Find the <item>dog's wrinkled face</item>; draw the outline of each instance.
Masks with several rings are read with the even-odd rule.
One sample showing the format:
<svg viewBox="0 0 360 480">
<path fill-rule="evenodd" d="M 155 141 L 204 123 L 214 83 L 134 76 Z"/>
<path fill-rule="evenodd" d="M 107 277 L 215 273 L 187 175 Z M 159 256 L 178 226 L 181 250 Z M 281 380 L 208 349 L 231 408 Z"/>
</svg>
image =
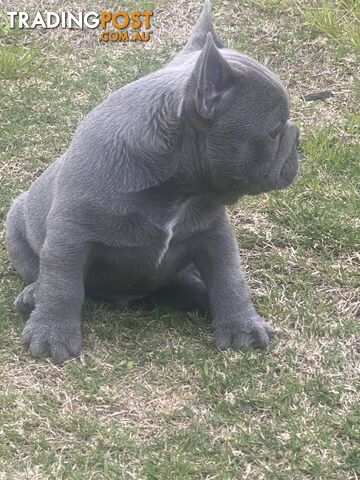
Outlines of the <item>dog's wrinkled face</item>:
<svg viewBox="0 0 360 480">
<path fill-rule="evenodd" d="M 184 104 L 183 113 L 187 122 L 200 132 L 205 132 L 206 143 L 202 147 L 210 173 L 213 190 L 232 193 L 236 196 L 247 194 L 254 194 L 287 187 L 295 178 L 298 168 L 297 144 L 300 130 L 289 120 L 288 98 L 285 89 L 273 73 L 253 59 L 236 51 L 225 48 L 214 32 L 210 19 L 206 19 L 204 11 L 195 29 L 187 49 L 201 50 L 184 94 Z"/>
<path fill-rule="evenodd" d="M 298 168 L 298 160 L 297 145 L 299 133 L 298 129 L 289 119 L 289 113 L 286 93 L 279 81 L 267 70 L 246 57 L 229 51 L 228 57 L 231 61 L 230 65 L 235 73 L 231 96 L 232 100 L 230 108 L 220 116 L 209 131 L 207 142 L 207 155 L 213 174 L 213 178 L 218 179 L 219 185 L 235 190 L 239 189 L 243 194 L 254 194 L 287 187 L 295 178 Z"/>
<path fill-rule="evenodd" d="M 273 73 L 250 57 L 225 47 L 213 29 L 210 0 L 206 0 L 203 10 L 186 46 L 167 67 L 146 78 L 136 96 L 141 95 L 147 99 L 142 103 L 148 108 L 143 117 L 147 123 L 143 128 L 143 135 L 128 147 L 133 135 L 127 134 L 128 161 L 122 160 L 122 167 L 126 162 L 126 175 L 122 175 L 122 191 L 132 192 L 159 185 L 174 177 L 182 193 L 189 195 L 209 195 L 226 204 L 234 203 L 243 195 L 256 194 L 289 186 L 296 176 L 298 166 L 297 143 L 299 134 L 298 129 L 289 119 L 288 101 L 285 89 Z M 153 91 L 152 102 L 148 98 L 148 93 Z M 120 153 L 124 159 L 124 147 Z"/>
</svg>

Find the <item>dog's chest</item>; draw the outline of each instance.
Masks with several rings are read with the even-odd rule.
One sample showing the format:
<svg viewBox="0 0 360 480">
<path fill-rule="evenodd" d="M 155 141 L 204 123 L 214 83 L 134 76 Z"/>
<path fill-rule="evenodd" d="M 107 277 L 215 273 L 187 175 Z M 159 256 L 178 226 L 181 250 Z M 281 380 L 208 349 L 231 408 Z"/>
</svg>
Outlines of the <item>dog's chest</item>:
<svg viewBox="0 0 360 480">
<path fill-rule="evenodd" d="M 101 222 L 101 242 L 97 254 L 99 258 L 127 272 L 131 271 L 160 273 L 169 269 L 181 262 L 189 255 L 190 245 L 194 237 L 208 228 L 218 210 L 201 198 L 193 198 L 180 202 L 165 203 L 154 205 L 154 202 L 140 202 L 133 211 L 117 217 L 110 217 L 105 223 L 103 218 Z"/>
<path fill-rule="evenodd" d="M 92 282 L 102 288 L 117 291 L 133 289 L 141 292 L 153 290 L 158 285 L 184 268 L 191 260 L 191 251 L 192 245 L 196 238 L 211 225 L 219 210 L 208 202 L 201 199 L 193 199 L 183 202 L 158 204 L 141 202 L 133 211 L 119 217 L 113 217 L 104 224 L 104 217 L 101 223 L 102 236 L 95 254 L 96 264 L 95 273 L 92 277 Z"/>
<path fill-rule="evenodd" d="M 180 223 L 183 223 L 184 219 L 184 215 L 188 207 L 188 204 L 182 204 L 175 214 L 174 212 L 163 226 L 162 229 L 165 234 L 165 238 L 162 246 L 159 252 L 158 257 L 156 263 L 156 267 L 160 267 L 160 266 L 166 255 L 169 250 L 171 242 L 174 236 L 174 233 Z"/>
</svg>

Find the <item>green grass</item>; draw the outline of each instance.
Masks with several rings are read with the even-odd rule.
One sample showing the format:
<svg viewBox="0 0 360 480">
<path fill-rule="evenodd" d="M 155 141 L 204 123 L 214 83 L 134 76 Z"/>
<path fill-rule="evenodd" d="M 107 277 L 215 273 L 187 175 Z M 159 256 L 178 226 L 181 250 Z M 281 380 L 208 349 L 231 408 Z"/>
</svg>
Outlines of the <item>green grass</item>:
<svg viewBox="0 0 360 480">
<path fill-rule="evenodd" d="M 183 314 L 158 304 L 152 310 L 138 309 L 123 311 L 87 301 L 83 313 L 84 348 L 82 357 L 59 367 L 46 360 L 33 360 L 18 341 L 24 321 L 9 308 L 22 283 L 8 262 L 4 244 L 0 248 L 0 478 L 9 479 L 246 479 L 356 479 L 360 468 L 357 336 L 359 308 L 359 143 L 359 116 L 356 108 L 360 85 L 354 79 L 356 70 L 358 5 L 352 0 L 317 5 L 309 0 L 300 5 L 279 0 L 256 0 L 242 3 L 214 1 L 215 23 L 227 43 L 265 62 L 278 73 L 288 87 L 293 115 L 301 130 L 301 171 L 295 184 L 288 190 L 245 199 L 230 210 L 245 269 L 257 309 L 276 327 L 277 337 L 267 352 L 218 352 L 213 346 L 208 321 L 197 314 Z M 98 47 L 89 32 L 70 31 L 51 38 L 38 32 L 0 30 L 0 96 L 2 103 L 0 122 L 0 216 L 3 220 L 12 200 L 67 148 L 74 131 L 85 114 L 117 88 L 163 65 L 186 39 L 184 22 L 169 20 L 175 15 L 193 23 L 200 4 L 161 2 L 154 29 L 161 28 L 161 36 L 147 49 L 143 45 Z M 303 102 L 304 92 L 333 89 L 335 96 L 323 102 Z M 79 3 L 66 1 L 66 8 L 83 9 Z"/>
<path fill-rule="evenodd" d="M 16 45 L 5 45 L 0 47 L 0 78 L 13 80 L 18 78 L 30 76 L 37 69 L 41 67 L 41 65 L 38 52 L 33 48 L 27 48 Z"/>
<path fill-rule="evenodd" d="M 314 31 L 319 32 L 325 35 L 350 50 L 354 50 L 360 54 L 360 8 L 359 3 L 355 0 L 343 0 L 336 2 L 328 2 L 330 1 L 317 2 L 316 6 L 304 9 L 299 4 L 299 9 L 304 19 Z"/>
</svg>

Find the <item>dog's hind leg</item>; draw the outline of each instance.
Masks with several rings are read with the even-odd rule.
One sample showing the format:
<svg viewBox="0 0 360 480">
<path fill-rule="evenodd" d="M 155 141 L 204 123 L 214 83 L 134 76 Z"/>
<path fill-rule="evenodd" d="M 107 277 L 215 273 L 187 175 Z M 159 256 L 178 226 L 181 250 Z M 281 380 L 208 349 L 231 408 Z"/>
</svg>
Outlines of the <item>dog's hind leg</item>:
<svg viewBox="0 0 360 480">
<path fill-rule="evenodd" d="M 26 191 L 15 200 L 6 218 L 6 233 L 5 237 L 7 250 L 12 264 L 21 276 L 27 286 L 25 288 L 16 299 L 13 305 L 14 310 L 24 313 L 29 313 L 34 307 L 34 294 L 36 287 L 36 282 L 39 271 L 39 259 L 32 249 L 26 238 L 24 211 L 24 205 L 27 193 Z"/>
<path fill-rule="evenodd" d="M 203 313 L 208 313 L 209 309 L 209 302 L 207 289 L 197 269 L 192 265 L 178 274 L 167 287 L 163 287 L 156 292 L 154 296 L 155 298 L 176 308 L 187 311 L 198 310 Z"/>
<path fill-rule="evenodd" d="M 6 219 L 6 233 L 5 237 L 6 245 L 10 260 L 15 268 L 21 276 L 26 284 L 32 283 L 37 279 L 39 271 L 39 259 L 32 249 L 26 238 L 24 211 L 24 207 L 27 191 L 18 197 L 12 205 Z"/>
</svg>

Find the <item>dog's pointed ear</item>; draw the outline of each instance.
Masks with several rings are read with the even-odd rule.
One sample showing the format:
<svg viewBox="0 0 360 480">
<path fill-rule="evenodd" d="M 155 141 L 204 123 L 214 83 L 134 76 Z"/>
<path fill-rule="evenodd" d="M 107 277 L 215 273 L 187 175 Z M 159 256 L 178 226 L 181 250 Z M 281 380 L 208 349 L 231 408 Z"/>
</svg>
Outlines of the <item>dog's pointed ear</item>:
<svg viewBox="0 0 360 480">
<path fill-rule="evenodd" d="M 208 32 L 205 45 L 197 61 L 193 74 L 195 77 L 196 88 L 194 101 L 197 112 L 204 120 L 213 120 L 217 118 L 227 111 L 231 106 L 235 91 L 236 75 L 230 64 L 225 60 L 216 46 L 211 33 Z"/>
<path fill-rule="evenodd" d="M 213 35 L 214 42 L 218 48 L 224 48 L 225 46 L 221 40 L 220 40 L 215 32 L 212 22 L 211 5 L 211 0 L 205 0 L 204 6 L 199 18 L 192 32 L 189 40 L 182 52 L 183 53 L 191 53 L 191 52 L 203 49 L 206 42 L 207 35 L 209 32 Z"/>
</svg>

